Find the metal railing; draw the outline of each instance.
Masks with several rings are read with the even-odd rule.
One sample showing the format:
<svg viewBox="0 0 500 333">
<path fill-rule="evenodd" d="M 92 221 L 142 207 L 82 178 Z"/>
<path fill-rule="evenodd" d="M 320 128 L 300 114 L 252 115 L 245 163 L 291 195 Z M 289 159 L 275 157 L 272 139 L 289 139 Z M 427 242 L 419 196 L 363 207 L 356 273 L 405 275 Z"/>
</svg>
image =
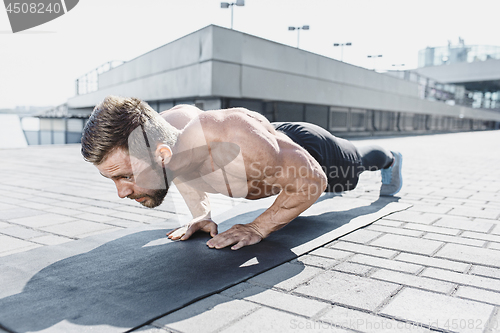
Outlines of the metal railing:
<svg viewBox="0 0 500 333">
<path fill-rule="evenodd" d="M 76 95 L 81 95 L 96 91 L 99 89 L 99 75 L 123 64 L 125 61 L 113 60 L 115 61 L 110 61 L 83 75 L 76 80 Z"/>
</svg>

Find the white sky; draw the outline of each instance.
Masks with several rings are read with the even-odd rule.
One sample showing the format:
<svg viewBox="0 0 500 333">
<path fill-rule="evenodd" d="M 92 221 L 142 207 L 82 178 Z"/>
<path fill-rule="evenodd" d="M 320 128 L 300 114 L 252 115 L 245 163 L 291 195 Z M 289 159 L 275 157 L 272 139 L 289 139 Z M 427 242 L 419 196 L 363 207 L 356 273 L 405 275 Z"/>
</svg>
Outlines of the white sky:
<svg viewBox="0 0 500 333">
<path fill-rule="evenodd" d="M 0 6 L 0 108 L 9 108 L 18 105 L 59 105 L 75 94 L 75 79 L 110 60 L 129 60 L 210 24 L 230 27 L 231 9 L 221 9 L 219 0 L 81 0 L 79 4 L 65 15 L 45 24 L 17 34 L 12 34 L 6 11 Z M 353 46 L 344 48 L 344 61 L 363 67 L 374 68 L 373 60 L 367 58 L 367 54 L 383 54 L 376 62 L 377 70 L 391 69 L 392 64 L 404 64 L 406 69 L 417 67 L 418 51 L 428 46 L 445 46 L 449 40 L 456 44 L 460 35 L 467 44 L 500 45 L 500 36 L 498 26 L 499 1 L 495 0 L 348 0 L 246 0 L 245 7 L 234 7 L 234 29 L 295 47 L 297 40 L 297 32 L 287 31 L 288 25 L 310 25 L 310 31 L 301 31 L 300 45 L 301 49 L 339 59 L 340 48 L 333 48 L 333 43 L 352 42 Z"/>
</svg>

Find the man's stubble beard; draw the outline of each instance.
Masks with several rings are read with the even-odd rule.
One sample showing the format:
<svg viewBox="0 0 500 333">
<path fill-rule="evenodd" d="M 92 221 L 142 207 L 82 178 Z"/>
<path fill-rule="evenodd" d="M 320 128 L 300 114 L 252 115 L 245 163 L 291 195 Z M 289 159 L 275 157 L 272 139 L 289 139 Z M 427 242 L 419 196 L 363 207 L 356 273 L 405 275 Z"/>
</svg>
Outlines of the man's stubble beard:
<svg viewBox="0 0 500 333">
<path fill-rule="evenodd" d="M 140 204 L 148 208 L 153 208 L 157 207 L 162 204 L 168 192 L 168 189 L 159 189 L 161 190 L 156 190 L 150 195 L 146 195 L 146 200 L 140 202 Z"/>
</svg>

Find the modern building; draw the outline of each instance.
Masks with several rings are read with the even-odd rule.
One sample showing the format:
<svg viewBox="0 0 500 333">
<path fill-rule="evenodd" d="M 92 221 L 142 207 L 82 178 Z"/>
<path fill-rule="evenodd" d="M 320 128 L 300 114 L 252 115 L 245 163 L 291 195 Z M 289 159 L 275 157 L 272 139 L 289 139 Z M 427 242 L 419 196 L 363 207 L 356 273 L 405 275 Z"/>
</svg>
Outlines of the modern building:
<svg viewBox="0 0 500 333">
<path fill-rule="evenodd" d="M 429 47 L 419 52 L 419 68 L 413 71 L 418 74 L 444 84 L 452 84 L 462 89 L 466 97 L 470 99 L 471 106 L 475 108 L 492 109 L 500 112 L 500 46 L 478 45 L 466 45 L 463 39 L 459 39 L 458 45 L 452 45 L 450 41 L 448 46 L 440 47 Z"/>
<path fill-rule="evenodd" d="M 305 121 L 317 124 L 340 136 L 354 136 L 487 129 L 498 128 L 500 123 L 500 111 L 471 107 L 455 97 L 459 95 L 450 84 L 438 94 L 441 98 L 435 98 L 427 94 L 428 80 L 414 73 L 399 73 L 385 74 L 355 66 L 316 54 L 229 29 L 211 25 L 115 67 L 110 65 L 104 70 L 94 71 L 76 80 L 77 95 L 67 101 L 68 114 L 90 114 L 92 108 L 108 95 L 133 96 L 146 100 L 156 111 L 162 111 L 178 104 L 193 104 L 205 110 L 241 106 L 262 113 L 271 121 Z"/>
</svg>

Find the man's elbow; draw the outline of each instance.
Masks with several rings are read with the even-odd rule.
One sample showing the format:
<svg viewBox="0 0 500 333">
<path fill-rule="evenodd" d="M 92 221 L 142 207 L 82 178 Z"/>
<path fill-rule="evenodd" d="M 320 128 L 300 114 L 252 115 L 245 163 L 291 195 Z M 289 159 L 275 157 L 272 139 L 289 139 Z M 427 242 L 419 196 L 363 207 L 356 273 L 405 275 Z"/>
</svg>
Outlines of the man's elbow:
<svg viewBox="0 0 500 333">
<path fill-rule="evenodd" d="M 319 174 L 312 178 L 309 182 L 309 193 L 310 199 L 314 200 L 314 201 L 326 190 L 327 186 L 327 178 L 325 174 L 323 173 L 319 173 Z"/>
</svg>

